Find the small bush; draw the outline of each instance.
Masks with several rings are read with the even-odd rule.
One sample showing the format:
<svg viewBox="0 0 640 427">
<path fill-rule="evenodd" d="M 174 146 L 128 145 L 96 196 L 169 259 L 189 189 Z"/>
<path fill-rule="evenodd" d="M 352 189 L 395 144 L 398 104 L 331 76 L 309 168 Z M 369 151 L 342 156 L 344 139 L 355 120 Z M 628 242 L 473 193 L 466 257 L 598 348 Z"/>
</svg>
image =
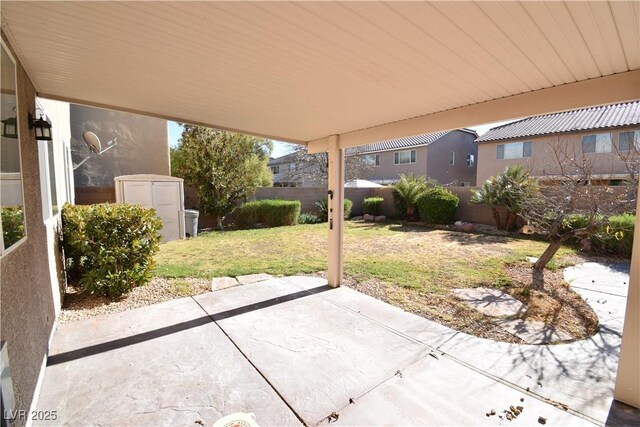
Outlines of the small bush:
<svg viewBox="0 0 640 427">
<path fill-rule="evenodd" d="M 315 205 L 318 211 L 323 222 L 328 221 L 328 202 L 327 198 L 323 198 L 323 199 L 316 202 Z M 349 219 L 352 207 L 353 204 L 351 200 L 344 198 L 343 213 L 345 219 Z"/>
<path fill-rule="evenodd" d="M 353 202 L 349 199 L 344 198 L 343 214 L 343 218 L 345 219 L 349 219 L 350 217 L 351 211 L 353 204 Z"/>
<path fill-rule="evenodd" d="M 62 213 L 63 246 L 69 272 L 79 277 L 79 283 L 84 291 L 94 294 L 99 294 L 114 298 L 130 291 L 133 287 L 143 285 L 149 281 L 154 264 L 153 255 L 158 251 L 161 238 L 162 221 L 155 215 L 155 210 L 136 205 L 107 203 L 87 206 L 64 205 Z"/>
<path fill-rule="evenodd" d="M 371 197 L 369 198 L 365 198 L 363 203 L 364 213 L 376 216 L 380 214 L 384 200 L 384 198 L 380 197 Z"/>
<path fill-rule="evenodd" d="M 608 227 L 604 230 L 603 237 L 598 238 L 600 246 L 607 251 L 629 257 L 631 256 L 635 223 L 635 216 L 630 214 L 610 216 Z"/>
<path fill-rule="evenodd" d="M 454 221 L 456 209 L 459 203 L 459 198 L 454 194 L 448 190 L 438 186 L 438 187 L 429 188 L 418 200 L 417 205 L 421 220 L 433 224 L 449 224 Z"/>
<path fill-rule="evenodd" d="M 0 212 L 4 246 L 5 250 L 25 236 L 24 217 L 22 206 L 2 206 Z"/>
<path fill-rule="evenodd" d="M 298 223 L 301 224 L 313 224 L 321 222 L 321 220 L 317 215 L 313 213 L 306 212 L 300 214 L 298 219 Z"/>
<path fill-rule="evenodd" d="M 297 224 L 301 205 L 299 201 L 277 200 L 266 199 L 247 202 L 238 208 L 237 213 L 236 225 L 243 227 L 252 226 L 258 224 L 262 224 L 269 227 L 292 225 Z"/>
</svg>

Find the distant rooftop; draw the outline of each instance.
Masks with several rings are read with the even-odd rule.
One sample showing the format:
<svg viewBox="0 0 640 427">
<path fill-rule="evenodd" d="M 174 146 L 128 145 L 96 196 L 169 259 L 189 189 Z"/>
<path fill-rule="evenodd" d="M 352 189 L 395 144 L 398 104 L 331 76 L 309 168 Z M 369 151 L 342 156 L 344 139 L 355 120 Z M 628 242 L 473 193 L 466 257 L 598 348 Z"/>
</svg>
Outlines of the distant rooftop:
<svg viewBox="0 0 640 427">
<path fill-rule="evenodd" d="M 499 140 L 520 138 L 560 133 L 574 132 L 595 129 L 601 129 L 636 125 L 640 124 L 640 101 L 596 107 L 551 114 L 530 117 L 493 128 L 475 140 L 480 143 Z"/>
<path fill-rule="evenodd" d="M 382 141 L 369 144 L 357 147 L 350 148 L 345 151 L 345 155 L 351 155 L 399 149 L 412 147 L 429 145 L 438 140 L 447 134 L 453 131 L 440 131 L 442 132 L 437 132 L 402 138 Z M 461 131 L 477 135 L 472 129 L 458 129 Z"/>
</svg>

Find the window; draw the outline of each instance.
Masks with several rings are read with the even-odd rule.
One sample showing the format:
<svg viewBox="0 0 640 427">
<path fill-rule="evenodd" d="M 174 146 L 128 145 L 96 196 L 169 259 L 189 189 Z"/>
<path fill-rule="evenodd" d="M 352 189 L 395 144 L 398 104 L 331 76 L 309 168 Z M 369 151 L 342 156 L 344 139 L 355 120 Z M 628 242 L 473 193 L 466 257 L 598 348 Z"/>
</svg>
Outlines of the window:
<svg viewBox="0 0 640 427">
<path fill-rule="evenodd" d="M 279 174 L 280 172 L 280 166 L 278 165 L 274 166 L 271 166 L 271 170 L 273 174 Z"/>
<path fill-rule="evenodd" d="M 509 159 L 526 158 L 531 157 L 532 147 L 532 142 L 513 142 L 515 143 L 499 144 L 497 147 L 496 159 Z"/>
<path fill-rule="evenodd" d="M 289 166 L 289 170 L 295 170 L 296 168 L 296 163 L 290 163 Z"/>
<path fill-rule="evenodd" d="M 394 164 L 404 164 L 415 163 L 416 161 L 416 150 L 408 150 L 404 151 L 394 152 Z"/>
<path fill-rule="evenodd" d="M 636 150 L 640 150 L 640 131 L 637 130 L 633 131 L 619 132 L 618 149 L 620 151 L 631 151 L 634 146 Z"/>
<path fill-rule="evenodd" d="M 368 166 L 379 166 L 380 164 L 380 155 L 378 154 L 373 154 L 371 155 L 362 156 L 364 161 Z"/>
<path fill-rule="evenodd" d="M 449 165 L 454 165 L 455 163 L 455 152 L 451 151 L 449 157 Z"/>
<path fill-rule="evenodd" d="M 471 154 L 468 154 L 466 158 L 466 164 L 468 167 L 472 167 L 475 166 L 475 155 Z"/>
<path fill-rule="evenodd" d="M 611 138 L 611 133 L 598 133 L 600 134 L 585 135 L 582 140 L 582 153 L 607 153 L 611 152 L 611 147 L 612 143 Z"/>
<path fill-rule="evenodd" d="M 15 247 L 27 237 L 24 209 L 24 198 L 21 165 L 19 125 L 21 118 L 17 107 L 16 68 L 13 58 L 3 43 L 0 43 L 0 64 L 2 77 L 0 85 L 0 121 L 2 119 L 0 144 L 0 233 L 3 237 L 0 241 L 0 255 L 4 255 L 10 248 Z M 5 131 L 4 126 L 7 121 L 16 125 L 15 129 Z"/>
</svg>

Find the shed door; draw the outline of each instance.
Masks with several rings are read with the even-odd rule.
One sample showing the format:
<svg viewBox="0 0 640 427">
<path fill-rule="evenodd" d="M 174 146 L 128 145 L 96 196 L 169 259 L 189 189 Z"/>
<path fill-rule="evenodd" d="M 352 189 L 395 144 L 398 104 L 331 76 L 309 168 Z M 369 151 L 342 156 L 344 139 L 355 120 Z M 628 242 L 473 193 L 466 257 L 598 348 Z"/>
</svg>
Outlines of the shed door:
<svg viewBox="0 0 640 427">
<path fill-rule="evenodd" d="M 123 198 L 125 203 L 141 205 L 148 208 L 153 208 L 153 198 L 151 182 L 137 181 L 123 181 Z"/>
<path fill-rule="evenodd" d="M 182 208 L 180 204 L 180 187 L 178 182 L 152 182 L 152 188 L 153 206 L 156 210 L 158 216 L 162 219 L 163 223 L 162 233 L 165 241 L 168 241 L 180 239 L 180 215 L 182 215 Z"/>
</svg>

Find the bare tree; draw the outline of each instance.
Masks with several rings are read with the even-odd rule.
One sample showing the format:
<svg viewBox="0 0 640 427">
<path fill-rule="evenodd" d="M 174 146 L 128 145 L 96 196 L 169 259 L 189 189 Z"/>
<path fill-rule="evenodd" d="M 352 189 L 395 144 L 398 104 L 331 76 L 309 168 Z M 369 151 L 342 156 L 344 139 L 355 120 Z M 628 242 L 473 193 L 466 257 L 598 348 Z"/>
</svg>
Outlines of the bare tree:
<svg viewBox="0 0 640 427">
<path fill-rule="evenodd" d="M 543 288 L 543 270 L 562 245 L 571 240 L 577 240 L 587 244 L 590 237 L 606 230 L 609 216 L 632 211 L 636 195 L 637 177 L 637 168 L 634 172 L 635 181 L 631 178 L 624 180 L 622 185 L 615 189 L 608 185 L 613 174 L 595 174 L 595 162 L 605 157 L 588 156 L 565 144 L 549 144 L 549 163 L 545 165 L 547 184 L 532 196 L 523 198 L 521 215 L 537 232 L 547 236 L 550 243 L 533 267 L 533 286 L 539 288 Z M 614 160 L 625 162 L 625 167 L 633 168 L 632 164 L 627 164 L 624 159 L 617 158 Z"/>
<path fill-rule="evenodd" d="M 298 146 L 292 154 L 290 162 L 295 164 L 295 169 L 290 169 L 281 173 L 284 179 L 289 182 L 309 183 L 313 186 L 326 186 L 328 178 L 328 153 L 309 154 L 305 146 Z M 371 166 L 365 157 L 356 155 L 347 155 L 345 158 L 345 180 L 348 181 L 355 179 L 365 179 L 371 175 Z"/>
</svg>

